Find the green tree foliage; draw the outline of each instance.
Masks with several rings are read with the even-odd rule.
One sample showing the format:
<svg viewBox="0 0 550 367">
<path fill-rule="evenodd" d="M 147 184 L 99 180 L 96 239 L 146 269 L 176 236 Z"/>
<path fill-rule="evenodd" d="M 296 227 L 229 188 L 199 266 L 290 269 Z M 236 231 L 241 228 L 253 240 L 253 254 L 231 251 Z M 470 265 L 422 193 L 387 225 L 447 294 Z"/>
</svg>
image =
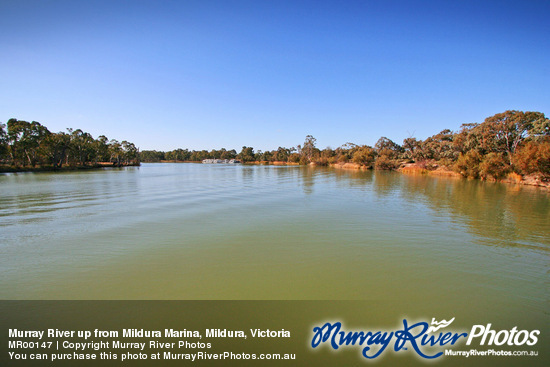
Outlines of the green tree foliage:
<svg viewBox="0 0 550 367">
<path fill-rule="evenodd" d="M 458 159 L 455 166 L 456 171 L 465 177 L 472 178 L 479 178 L 480 168 L 479 166 L 483 158 L 481 154 L 476 150 L 471 150 L 465 154 L 461 154 Z"/>
<path fill-rule="evenodd" d="M 357 146 L 356 144 L 350 143 L 348 142 L 339 147 L 335 149 L 334 154 L 334 161 L 336 161 L 336 163 L 345 163 L 350 161 L 352 157 L 352 153 L 353 151 Z"/>
<path fill-rule="evenodd" d="M 95 161 L 96 162 L 104 162 L 109 161 L 109 156 L 110 158 L 109 151 L 108 139 L 105 135 L 100 135 L 92 144 L 94 153 Z"/>
<path fill-rule="evenodd" d="M 67 158 L 69 164 L 74 165 L 83 165 L 87 162 L 93 161 L 92 157 L 94 156 L 95 150 L 94 144 L 94 140 L 90 134 L 79 129 L 73 131 L 73 129 L 68 129 L 70 137 L 69 153 Z"/>
<path fill-rule="evenodd" d="M 327 164 L 335 163 L 335 154 L 332 148 L 328 147 L 323 150 L 319 152 L 319 157 L 317 161 L 318 165 L 329 165 Z"/>
<path fill-rule="evenodd" d="M 423 157 L 427 159 L 431 159 L 440 160 L 445 158 L 454 160 L 460 155 L 456 153 L 453 145 L 454 135 L 451 130 L 447 129 L 440 132 L 440 133 L 428 138 L 423 142 L 421 144 L 420 150 Z"/>
<path fill-rule="evenodd" d="M 26 166 L 28 165 L 34 167 L 38 162 L 39 158 L 39 150 L 41 145 L 44 140 L 50 133 L 47 128 L 35 121 L 31 123 L 24 121 L 11 118 L 7 124 L 7 133 L 9 148 L 12 164 Z"/>
<path fill-rule="evenodd" d="M 220 154 L 219 159 L 235 159 L 237 155 L 236 151 L 234 149 L 230 150 L 225 150 L 227 149 L 223 148 L 220 150 Z"/>
<path fill-rule="evenodd" d="M 109 161 L 121 164 L 139 163 L 138 150 L 133 143 L 125 141 L 121 144 L 116 141 L 107 142 L 107 137 L 101 136 L 96 140 L 90 134 L 79 129 L 68 129 L 67 132 L 51 133 L 46 127 L 35 121 L 29 122 L 12 118 L 7 123 L 7 130 L 5 130 L 6 125 L 0 123 L 0 162 L 5 165 L 17 167 L 37 167 L 35 166 L 58 168 L 67 165 L 77 167 Z"/>
<path fill-rule="evenodd" d="M 252 147 L 243 146 L 241 151 L 237 156 L 238 160 L 239 159 L 243 162 L 251 162 L 255 160 L 255 156 L 254 151 Z"/>
<path fill-rule="evenodd" d="M 461 125 L 461 130 L 453 135 L 453 146 L 454 150 L 458 155 L 466 153 L 466 152 L 474 149 L 479 150 L 481 149 L 482 141 L 481 136 L 477 128 L 480 125 L 476 123 L 470 123 Z"/>
<path fill-rule="evenodd" d="M 546 118 L 543 114 L 536 112 L 531 113 L 533 114 L 537 114 L 533 119 L 532 125 L 529 131 L 529 135 L 531 139 L 536 140 L 543 139 L 546 137 L 550 136 L 550 119 Z"/>
<path fill-rule="evenodd" d="M 108 149 L 110 162 L 113 162 L 119 164 L 122 162 L 123 156 L 122 144 L 115 139 L 113 139 L 109 142 Z"/>
<path fill-rule="evenodd" d="M 135 144 L 124 140 L 123 142 L 122 140 L 123 157 L 124 163 L 127 164 L 138 160 L 139 158 L 139 151 Z"/>
<path fill-rule="evenodd" d="M 402 147 L 398 144 L 394 142 L 390 139 L 386 137 L 381 137 L 376 143 L 374 148 L 378 156 L 385 156 L 391 159 L 395 159 L 399 157 L 400 154 L 404 151 Z"/>
<path fill-rule="evenodd" d="M 417 160 L 425 158 L 424 153 L 422 149 L 422 142 L 413 137 L 405 138 L 402 146 L 403 150 L 403 157 L 410 160 Z"/>
<path fill-rule="evenodd" d="M 9 146 L 8 143 L 8 137 L 7 132 L 5 129 L 6 125 L 1 123 L 0 124 L 0 160 L 3 160 L 6 155 L 7 155 Z"/>
<path fill-rule="evenodd" d="M 372 168 L 374 164 L 376 157 L 376 151 L 370 146 L 363 145 L 361 146 L 354 147 L 352 154 L 352 162 L 368 167 Z"/>
<path fill-rule="evenodd" d="M 503 153 L 496 153 L 492 152 L 485 156 L 483 158 L 479 165 L 479 174 L 481 178 L 488 179 L 496 179 L 496 180 L 504 178 L 510 171 L 511 173 L 511 168 L 506 159 Z"/>
<path fill-rule="evenodd" d="M 376 143 L 374 148 L 377 155 L 377 158 L 375 162 L 375 168 L 380 169 L 386 170 L 390 170 L 394 169 L 398 167 L 398 159 L 404 151 L 402 147 L 390 139 L 386 137 L 381 137 Z"/>
<path fill-rule="evenodd" d="M 290 156 L 291 152 L 291 150 L 283 147 L 277 147 L 279 148 L 275 151 L 273 153 L 272 157 L 273 161 L 287 162 Z"/>
<path fill-rule="evenodd" d="M 509 110 L 487 118 L 483 123 L 476 127 L 480 132 L 482 139 L 482 147 L 488 152 L 502 152 L 507 153 L 508 161 L 512 164 L 512 157 L 520 143 L 529 137 L 536 137 L 548 135 L 549 129 L 548 119 L 541 112 L 526 112 Z"/>
<path fill-rule="evenodd" d="M 67 155 L 67 152 L 70 146 L 70 135 L 62 132 L 56 134 L 52 134 L 47 137 L 45 141 L 45 149 L 46 155 L 50 164 L 55 168 L 60 168 L 63 164 Z"/>
<path fill-rule="evenodd" d="M 179 148 L 181 149 L 176 149 L 165 153 L 165 154 L 162 155 L 165 157 L 158 159 L 164 159 L 172 161 L 181 162 L 191 160 L 191 157 L 192 153 L 190 153 L 187 149 L 183 149 Z M 158 157 L 158 152 L 157 155 Z"/>
<path fill-rule="evenodd" d="M 165 153 L 161 151 L 151 150 L 145 150 L 140 152 L 140 160 L 143 162 L 159 162 L 163 160 L 165 160 Z"/>
<path fill-rule="evenodd" d="M 261 152 L 263 151 L 258 151 L 255 156 L 256 160 L 256 161 L 265 162 L 273 162 L 273 152 L 269 151 Z"/>
<path fill-rule="evenodd" d="M 300 159 L 300 156 L 298 152 L 298 149 L 294 147 L 291 147 L 290 150 L 290 156 L 289 154 L 288 162 L 293 163 L 299 163 Z"/>
<path fill-rule="evenodd" d="M 319 151 L 316 147 L 316 139 L 311 135 L 307 135 L 304 143 L 301 149 L 300 153 L 301 157 L 300 162 L 304 164 L 306 164 L 314 161 L 314 159 L 317 155 Z"/>
<path fill-rule="evenodd" d="M 5 165 L 24 166 L 49 165 L 57 168 L 66 165 L 77 166 L 100 162 L 111 162 L 117 164 L 127 164 L 140 161 L 155 162 L 166 160 L 181 162 L 186 161 L 200 162 L 205 159 L 238 159 L 244 162 L 284 162 L 305 164 L 314 163 L 322 165 L 352 162 L 365 167 L 381 169 L 396 169 L 405 163 L 416 162 L 427 169 L 440 166 L 452 168 L 466 177 L 501 179 L 510 171 L 523 175 L 535 174 L 550 181 L 550 120 L 542 113 L 509 110 L 486 118 L 482 123 L 464 123 L 457 132 L 446 129 L 422 141 L 413 137 L 405 138 L 402 146 L 385 137 L 379 138 L 374 147 L 347 143 L 335 149 L 328 147 L 322 150 L 316 147 L 317 140 L 311 135 L 307 135 L 303 144 L 292 148 L 279 147 L 275 150 L 254 152 L 252 147 L 243 146 L 240 152 L 225 149 L 199 150 L 177 149 L 166 152 L 150 150 L 140 152 L 135 145 L 127 141 L 109 140 L 103 135 L 95 139 L 89 134 L 79 129 L 65 132 L 53 133 L 39 123 L 10 119 L 6 125 L 0 123 L 0 162 Z"/>
</svg>

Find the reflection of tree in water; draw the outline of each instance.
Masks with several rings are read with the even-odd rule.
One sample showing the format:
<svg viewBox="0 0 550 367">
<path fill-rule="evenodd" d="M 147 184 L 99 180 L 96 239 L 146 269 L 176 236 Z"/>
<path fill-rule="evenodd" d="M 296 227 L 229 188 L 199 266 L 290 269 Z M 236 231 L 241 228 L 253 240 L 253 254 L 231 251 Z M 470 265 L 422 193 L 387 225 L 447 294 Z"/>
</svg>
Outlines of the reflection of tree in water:
<svg viewBox="0 0 550 367">
<path fill-rule="evenodd" d="M 341 170 L 331 170 L 332 174 L 336 179 L 337 183 L 341 186 L 349 187 L 358 188 L 366 186 L 371 186 L 373 182 L 374 175 L 372 170 Z"/>
<path fill-rule="evenodd" d="M 502 246 L 525 246 L 540 250 L 550 251 L 550 197 L 547 192 L 543 192 L 535 188 L 521 187 L 505 184 L 481 182 L 482 181 L 402 175 L 403 179 L 395 181 L 401 183 L 400 193 L 402 198 L 408 201 L 416 203 L 421 201 L 436 212 L 445 215 L 451 214 L 458 221 L 467 225 L 469 230 L 480 238 L 483 244 Z"/>
<path fill-rule="evenodd" d="M 550 194 L 537 189 L 528 187 L 461 179 L 443 178 L 427 176 L 410 176 L 395 172 L 375 171 L 340 170 L 321 167 L 278 167 L 246 166 L 242 168 L 244 186 L 253 186 L 258 182 L 269 182 L 268 185 L 277 190 L 293 190 L 298 182 L 306 196 L 336 187 L 335 193 L 345 193 L 350 188 L 368 195 L 373 194 L 378 199 L 402 201 L 415 205 L 422 205 L 434 211 L 439 218 L 450 218 L 458 226 L 465 226 L 467 231 L 475 235 L 479 243 L 496 246 L 518 246 L 547 251 L 550 250 Z"/>
<path fill-rule="evenodd" d="M 242 175 L 242 179 L 245 186 L 251 186 L 253 183 L 254 179 L 255 167 L 251 166 L 242 166 L 241 171 Z"/>
<path fill-rule="evenodd" d="M 301 176 L 300 175 L 302 189 L 306 195 L 312 194 L 313 192 L 314 182 L 316 178 L 315 176 L 320 172 L 314 167 L 305 166 L 300 168 Z"/>
<path fill-rule="evenodd" d="M 324 183 L 326 184 L 336 182 L 337 186 L 341 188 L 348 188 L 361 189 L 368 188 L 372 185 L 373 177 L 372 171 L 344 170 L 340 170 L 323 167 L 312 167 L 304 166 L 294 171 L 300 175 L 301 184 L 305 194 L 311 194 L 314 192 L 313 188 L 316 183 L 319 184 Z"/>
<path fill-rule="evenodd" d="M 278 184 L 287 184 L 297 182 L 301 176 L 301 171 L 300 167 L 294 166 L 269 166 L 273 173 L 275 177 Z"/>
<path fill-rule="evenodd" d="M 253 165 L 244 165 L 239 167 L 240 180 L 242 181 L 243 187 L 253 189 L 253 193 L 258 194 L 260 191 L 265 193 L 280 190 L 289 190 L 293 187 L 295 187 L 297 182 L 301 183 L 303 176 L 301 167 L 293 166 L 275 166 Z"/>
<path fill-rule="evenodd" d="M 403 182 L 401 178 L 401 174 L 395 172 L 379 170 L 374 173 L 375 178 L 374 181 L 374 189 L 375 193 L 379 196 L 386 196 L 395 195 L 395 193 L 403 189 Z"/>
</svg>

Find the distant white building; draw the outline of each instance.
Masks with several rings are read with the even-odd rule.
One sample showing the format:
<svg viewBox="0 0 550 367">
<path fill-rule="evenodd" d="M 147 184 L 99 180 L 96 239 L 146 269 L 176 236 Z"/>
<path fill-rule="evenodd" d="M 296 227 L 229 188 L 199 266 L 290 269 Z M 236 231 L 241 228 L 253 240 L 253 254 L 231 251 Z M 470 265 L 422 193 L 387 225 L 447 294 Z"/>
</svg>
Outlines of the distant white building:
<svg viewBox="0 0 550 367">
<path fill-rule="evenodd" d="M 207 164 L 234 164 L 241 163 L 239 160 L 235 159 L 205 159 L 201 162 Z"/>
</svg>

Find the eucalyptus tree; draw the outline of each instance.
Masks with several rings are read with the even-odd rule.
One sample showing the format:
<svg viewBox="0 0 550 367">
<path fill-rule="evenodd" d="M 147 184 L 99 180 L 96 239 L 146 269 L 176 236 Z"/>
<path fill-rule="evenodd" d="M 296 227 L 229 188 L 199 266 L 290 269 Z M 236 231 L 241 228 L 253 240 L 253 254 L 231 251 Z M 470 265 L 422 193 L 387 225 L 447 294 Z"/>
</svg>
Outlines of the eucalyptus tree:
<svg viewBox="0 0 550 367">
<path fill-rule="evenodd" d="M 234 149 L 230 150 L 226 150 L 225 148 L 222 148 L 220 151 L 219 159 L 232 159 L 236 158 L 237 154 L 235 150 Z"/>
<path fill-rule="evenodd" d="M 410 137 L 403 140 L 403 145 L 402 143 L 404 157 L 411 160 L 420 160 L 424 157 L 421 144 L 422 142 L 413 137 Z"/>
<path fill-rule="evenodd" d="M 127 164 L 135 162 L 138 158 L 139 154 L 139 152 L 135 144 L 125 140 L 120 144 L 122 145 L 124 162 Z"/>
<path fill-rule="evenodd" d="M 112 139 L 109 143 L 108 149 L 110 156 L 110 162 L 118 164 L 120 164 L 122 160 L 123 156 L 123 151 L 121 143 L 116 140 L 117 139 Z"/>
<path fill-rule="evenodd" d="M 165 152 L 153 150 L 144 150 L 139 152 L 140 161 L 147 162 L 160 162 L 160 161 L 165 159 Z"/>
<path fill-rule="evenodd" d="M 282 147 L 278 147 L 278 149 L 274 152 L 273 156 L 273 160 L 276 161 L 278 161 L 287 162 L 290 156 L 291 152 L 291 150 L 287 148 Z"/>
<path fill-rule="evenodd" d="M 243 162 L 251 162 L 255 160 L 255 158 L 254 149 L 251 147 L 243 146 L 241 152 L 236 156 Z"/>
<path fill-rule="evenodd" d="M 485 121 L 477 127 L 480 131 L 488 151 L 507 153 L 510 164 L 513 163 L 512 157 L 521 142 L 531 135 L 533 137 L 550 134 L 550 123 L 543 113 L 537 112 L 526 112 L 511 110 L 499 113 L 485 119 Z"/>
<path fill-rule="evenodd" d="M 352 161 L 357 164 L 367 167 L 373 167 L 376 157 L 376 151 L 372 147 L 365 145 L 361 146 L 357 146 L 353 151 L 352 156 Z"/>
<path fill-rule="evenodd" d="M 301 162 L 303 163 L 307 163 L 312 162 L 319 151 L 316 147 L 316 141 L 318 140 L 311 135 L 307 135 L 304 142 L 303 146 L 301 148 Z"/>
<path fill-rule="evenodd" d="M 4 161 L 7 157 L 8 149 L 9 145 L 8 144 L 8 139 L 7 132 L 5 129 L 6 125 L 1 123 L 0 124 L 0 161 Z"/>
<path fill-rule="evenodd" d="M 62 132 L 57 133 L 53 133 L 47 136 L 44 141 L 44 154 L 54 169 L 61 167 L 66 159 L 67 153 L 70 147 L 71 138 L 69 134 Z"/>
<path fill-rule="evenodd" d="M 97 139 L 94 140 L 93 145 L 94 154 L 95 162 L 106 162 L 110 160 L 109 146 L 109 142 L 108 138 L 104 135 L 100 135 Z"/>
<path fill-rule="evenodd" d="M 92 159 L 96 151 L 94 145 L 94 140 L 90 133 L 85 132 L 80 129 L 72 130 L 74 129 L 68 129 L 71 138 L 70 143 L 71 156 L 73 164 L 83 165 L 95 159 Z"/>
<path fill-rule="evenodd" d="M 12 118 L 7 122 L 7 141 L 9 145 L 9 151 L 11 158 L 12 164 L 21 164 L 24 166 L 28 164 L 34 167 L 39 159 L 39 148 L 45 137 L 51 134 L 46 127 L 35 121 L 31 123 L 25 121 Z"/>
<path fill-rule="evenodd" d="M 403 152 L 403 148 L 398 144 L 386 137 L 381 137 L 376 143 L 374 148 L 377 154 L 382 156 L 387 156 L 388 158 L 395 159 Z"/>
</svg>

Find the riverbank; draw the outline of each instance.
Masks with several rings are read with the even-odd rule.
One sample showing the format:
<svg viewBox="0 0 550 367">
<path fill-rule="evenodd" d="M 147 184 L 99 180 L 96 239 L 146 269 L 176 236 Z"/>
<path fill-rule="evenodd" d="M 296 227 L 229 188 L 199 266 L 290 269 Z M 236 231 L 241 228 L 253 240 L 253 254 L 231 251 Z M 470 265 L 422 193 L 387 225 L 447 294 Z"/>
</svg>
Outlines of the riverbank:
<svg viewBox="0 0 550 367">
<path fill-rule="evenodd" d="M 140 163 L 124 163 L 102 162 L 98 162 L 93 164 L 73 166 L 67 165 L 62 166 L 62 167 L 44 166 L 29 167 L 13 166 L 0 165 L 0 173 L 8 173 L 31 172 L 61 172 L 66 171 L 85 170 L 89 170 L 105 168 L 117 168 L 129 166 L 140 166 Z"/>
<path fill-rule="evenodd" d="M 255 161 L 251 162 L 247 162 L 244 164 L 261 165 L 266 165 L 285 166 L 298 166 L 301 164 L 294 162 L 274 161 Z"/>
<path fill-rule="evenodd" d="M 426 165 L 417 163 L 405 163 L 394 171 L 409 175 L 423 175 L 461 179 L 467 179 L 460 174 L 444 166 L 435 165 L 431 167 L 427 168 Z M 550 191 L 550 182 L 542 179 L 536 175 L 529 175 L 523 176 L 513 172 L 507 174 L 505 178 L 497 180 L 492 178 L 481 178 L 480 181 L 497 182 L 519 185 L 536 186 Z M 329 167 L 337 169 L 350 170 L 370 170 L 373 168 L 354 163 L 337 163 L 335 164 L 330 164 Z"/>
<path fill-rule="evenodd" d="M 458 179 L 467 179 L 460 174 L 444 166 L 435 165 L 427 167 L 425 164 L 413 163 L 406 163 L 394 170 L 403 174 L 412 175 L 425 175 Z M 505 178 L 497 180 L 490 178 L 480 178 L 481 181 L 506 183 L 511 184 L 533 186 L 542 188 L 550 191 L 550 181 L 546 181 L 535 175 L 529 175 L 523 176 L 516 173 L 509 173 Z M 360 170 L 365 171 L 374 169 L 371 167 L 355 163 L 348 162 L 346 163 L 338 163 L 328 164 L 329 168 L 344 170 Z M 252 162 L 244 162 L 243 165 L 263 165 L 286 166 L 298 166 L 301 164 L 293 162 L 275 161 L 270 162 L 266 161 L 254 161 Z M 163 160 L 159 162 L 143 162 L 146 163 L 195 163 L 202 164 L 202 161 L 187 161 Z M 313 162 L 308 165 L 314 167 L 328 167 L 325 165 L 321 165 Z M 89 167 L 81 167 L 75 169 L 84 169 Z M 0 166 L 0 172 L 7 172 L 2 170 Z"/>
<path fill-rule="evenodd" d="M 414 175 L 425 175 L 458 179 L 467 179 L 460 174 L 444 166 L 437 165 L 433 165 L 427 168 L 426 165 L 417 163 L 407 163 L 394 170 L 403 174 Z M 508 174 L 505 178 L 497 180 L 492 178 L 481 178 L 480 181 L 494 182 L 498 182 L 518 185 L 536 186 L 550 191 L 550 181 L 545 181 L 536 175 L 529 175 L 523 176 L 513 172 Z M 360 170 L 364 171 L 374 169 L 371 167 L 355 163 L 348 162 L 346 163 L 337 163 L 329 164 L 328 167 L 337 169 L 348 170 Z M 253 162 L 248 162 L 245 164 L 268 165 L 299 165 L 299 163 L 285 162 L 264 162 L 257 161 Z M 308 165 L 316 168 L 324 166 L 313 162 Z"/>
<path fill-rule="evenodd" d="M 293 162 L 275 161 L 253 161 L 251 162 L 241 162 L 238 164 L 253 165 L 266 165 L 287 166 L 297 166 L 301 164 Z M 188 161 L 172 160 L 162 160 L 158 162 L 142 162 L 145 163 L 200 163 L 204 163 L 201 161 L 192 161 L 186 160 Z"/>
<path fill-rule="evenodd" d="M 417 163 L 408 163 L 397 169 L 400 173 L 412 175 L 423 174 L 433 176 L 453 177 L 454 178 L 463 179 L 464 177 L 458 173 L 444 166 L 436 166 L 431 169 L 428 169 L 422 165 Z M 516 184 L 541 187 L 550 190 L 550 182 L 542 179 L 536 175 L 529 175 L 523 176 L 514 172 L 510 172 L 503 179 L 496 179 L 491 177 L 485 178 L 480 178 L 481 181 L 494 182 L 499 182 L 511 184 Z"/>
</svg>

